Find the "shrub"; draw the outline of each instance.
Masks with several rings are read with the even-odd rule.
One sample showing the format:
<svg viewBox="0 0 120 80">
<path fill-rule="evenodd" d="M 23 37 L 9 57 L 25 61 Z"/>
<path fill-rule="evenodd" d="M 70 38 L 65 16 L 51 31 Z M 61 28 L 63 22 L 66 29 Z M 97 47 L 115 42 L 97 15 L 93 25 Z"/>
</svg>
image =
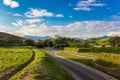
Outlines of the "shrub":
<svg viewBox="0 0 120 80">
<path fill-rule="evenodd" d="M 89 48 L 79 48 L 79 52 L 90 52 Z"/>
<path fill-rule="evenodd" d="M 77 48 L 88 48 L 92 46 L 88 44 L 75 43 L 72 43 L 68 45 L 70 46 L 68 47 Z"/>
<path fill-rule="evenodd" d="M 94 48 L 90 48 L 91 53 L 92 52 L 96 52 L 101 53 L 99 52 L 110 53 L 120 53 L 120 48 L 114 47 L 103 47 L 99 48 L 93 47 Z"/>
</svg>

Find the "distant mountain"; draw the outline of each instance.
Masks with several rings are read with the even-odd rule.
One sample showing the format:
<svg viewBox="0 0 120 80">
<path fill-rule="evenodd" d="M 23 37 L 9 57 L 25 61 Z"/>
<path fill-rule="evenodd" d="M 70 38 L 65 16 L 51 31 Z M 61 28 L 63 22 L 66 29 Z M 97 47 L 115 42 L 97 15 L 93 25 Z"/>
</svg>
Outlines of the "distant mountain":
<svg viewBox="0 0 120 80">
<path fill-rule="evenodd" d="M 78 40 L 83 40 L 85 39 L 79 38 L 73 38 L 71 39 Z"/>
<path fill-rule="evenodd" d="M 29 38 L 35 40 L 41 40 L 52 39 L 52 37 L 48 36 L 42 36 L 44 37 L 38 36 L 24 36 L 24 38 Z"/>
<path fill-rule="evenodd" d="M 98 37 L 101 38 L 111 38 L 111 36 L 109 36 L 105 35 L 105 36 Z"/>
</svg>

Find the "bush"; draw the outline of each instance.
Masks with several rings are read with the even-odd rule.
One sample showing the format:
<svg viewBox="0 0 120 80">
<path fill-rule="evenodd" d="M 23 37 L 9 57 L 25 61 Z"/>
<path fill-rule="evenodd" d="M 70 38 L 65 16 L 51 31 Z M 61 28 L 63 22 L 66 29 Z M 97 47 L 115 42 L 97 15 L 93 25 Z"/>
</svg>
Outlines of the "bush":
<svg viewBox="0 0 120 80">
<path fill-rule="evenodd" d="M 75 43 L 72 43 L 68 45 L 70 46 L 68 47 L 77 48 L 88 48 L 92 46 L 88 44 Z"/>
<path fill-rule="evenodd" d="M 92 52 L 94 52 L 101 53 L 99 52 L 110 53 L 120 53 L 120 48 L 112 47 L 103 47 L 99 48 L 93 47 L 94 48 L 90 48 L 91 53 Z"/>
<path fill-rule="evenodd" d="M 90 52 L 90 49 L 88 48 L 79 48 L 79 52 Z"/>
<path fill-rule="evenodd" d="M 98 47 L 85 48 L 75 48 L 65 47 L 64 50 L 74 52 L 89 52 L 102 53 L 100 52 L 107 53 L 116 53 L 120 54 L 120 48 L 116 47 L 104 47 L 96 48 Z"/>
</svg>

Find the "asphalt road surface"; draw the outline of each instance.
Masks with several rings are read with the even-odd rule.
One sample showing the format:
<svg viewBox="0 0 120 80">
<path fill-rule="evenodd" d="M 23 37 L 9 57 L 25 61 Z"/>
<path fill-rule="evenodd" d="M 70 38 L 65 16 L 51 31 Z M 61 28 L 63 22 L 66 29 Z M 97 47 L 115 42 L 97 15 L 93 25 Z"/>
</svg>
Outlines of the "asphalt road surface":
<svg viewBox="0 0 120 80">
<path fill-rule="evenodd" d="M 59 64 L 60 62 L 60 65 L 64 67 L 76 80 L 118 80 L 108 75 L 97 70 L 84 65 L 79 63 L 72 60 L 67 59 L 59 56 L 55 54 L 59 51 L 55 50 L 51 50 L 48 54 L 54 57 L 58 62 Z"/>
</svg>

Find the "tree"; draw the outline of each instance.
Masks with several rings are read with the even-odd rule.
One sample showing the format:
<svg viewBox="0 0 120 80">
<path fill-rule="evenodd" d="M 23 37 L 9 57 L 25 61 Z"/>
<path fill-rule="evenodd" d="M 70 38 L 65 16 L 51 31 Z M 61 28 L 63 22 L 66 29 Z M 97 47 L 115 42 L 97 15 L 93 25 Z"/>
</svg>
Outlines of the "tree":
<svg viewBox="0 0 120 80">
<path fill-rule="evenodd" d="M 35 46 L 35 41 L 31 39 L 26 39 L 25 41 L 24 39 L 24 44 L 27 46 Z"/>
<path fill-rule="evenodd" d="M 37 47 L 42 48 L 44 47 L 44 41 L 43 40 L 39 40 L 36 45 Z"/>
<path fill-rule="evenodd" d="M 1 39 L 0 40 L 0 46 L 1 46 L 5 45 L 5 41 Z"/>
<path fill-rule="evenodd" d="M 58 35 L 56 35 L 54 40 L 53 41 L 54 46 L 57 47 L 63 47 L 68 46 L 70 39 L 71 38 L 63 37 L 62 37 Z"/>
<path fill-rule="evenodd" d="M 114 47 L 120 47 L 120 37 L 116 37 L 118 36 L 114 37 L 113 37 L 109 39 L 110 45 Z"/>
</svg>

